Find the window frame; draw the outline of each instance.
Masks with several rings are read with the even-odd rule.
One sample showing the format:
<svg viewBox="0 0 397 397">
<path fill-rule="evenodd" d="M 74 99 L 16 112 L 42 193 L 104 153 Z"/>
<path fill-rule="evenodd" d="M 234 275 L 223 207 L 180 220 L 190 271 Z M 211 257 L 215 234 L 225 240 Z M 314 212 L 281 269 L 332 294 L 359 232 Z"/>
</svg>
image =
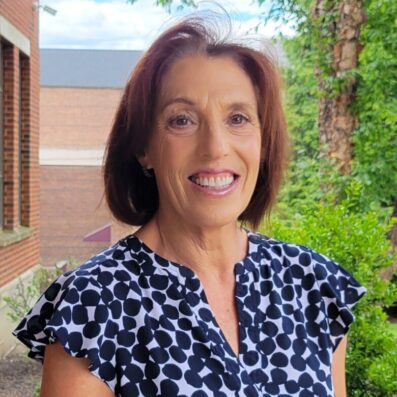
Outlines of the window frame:
<svg viewBox="0 0 397 397">
<path fill-rule="evenodd" d="M 0 231 L 4 228 L 4 175 L 4 114 L 4 68 L 3 43 L 0 39 Z"/>
</svg>

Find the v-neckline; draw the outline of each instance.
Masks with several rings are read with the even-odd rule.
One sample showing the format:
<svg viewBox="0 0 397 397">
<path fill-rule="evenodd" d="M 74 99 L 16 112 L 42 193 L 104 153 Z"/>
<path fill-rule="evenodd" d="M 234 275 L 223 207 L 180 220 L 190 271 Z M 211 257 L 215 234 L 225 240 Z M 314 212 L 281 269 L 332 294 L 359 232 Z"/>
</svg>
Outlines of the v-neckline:
<svg viewBox="0 0 397 397">
<path fill-rule="evenodd" d="M 191 292 L 197 295 L 202 304 L 204 311 L 197 310 L 191 299 L 187 293 L 185 297 L 189 305 L 199 324 L 203 329 L 203 324 L 209 322 L 208 313 L 212 316 L 211 322 L 218 333 L 222 341 L 223 349 L 231 358 L 237 361 L 242 366 L 240 358 L 242 354 L 242 334 L 241 313 L 238 306 L 237 291 L 239 283 L 239 278 L 244 274 L 253 270 L 252 265 L 251 257 L 255 250 L 255 234 L 249 230 L 244 228 L 247 235 L 247 251 L 245 257 L 236 263 L 233 268 L 235 288 L 234 289 L 234 302 L 237 313 L 238 329 L 238 354 L 233 350 L 221 327 L 209 302 L 202 282 L 195 272 L 187 266 L 167 259 L 158 254 L 153 250 L 143 241 L 138 237 L 134 235 L 129 236 L 136 239 L 145 251 L 154 255 L 156 264 L 175 275 Z M 217 343 L 210 341 L 215 352 L 218 355 Z M 197 289 L 197 283 L 199 283 L 199 288 Z"/>
<path fill-rule="evenodd" d="M 179 273 L 182 277 L 189 278 L 195 277 L 193 278 L 200 279 L 195 272 L 187 266 L 183 264 L 177 262 L 166 258 L 159 254 L 151 248 L 142 240 L 134 234 L 130 234 L 127 238 L 132 238 L 136 239 L 141 247 L 147 252 L 155 256 L 159 265 L 174 273 Z M 240 260 L 234 264 L 233 269 L 234 274 L 236 275 L 244 272 L 244 269 L 249 271 L 251 262 L 250 259 L 252 255 L 255 251 L 254 242 L 256 234 L 245 228 L 243 228 L 247 236 L 247 248 L 246 255 Z"/>
</svg>

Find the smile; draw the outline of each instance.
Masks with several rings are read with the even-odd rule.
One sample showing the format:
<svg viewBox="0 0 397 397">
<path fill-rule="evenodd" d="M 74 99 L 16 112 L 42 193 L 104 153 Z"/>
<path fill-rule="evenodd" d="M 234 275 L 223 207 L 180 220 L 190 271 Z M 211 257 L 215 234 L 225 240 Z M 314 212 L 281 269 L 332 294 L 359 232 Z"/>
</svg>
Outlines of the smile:
<svg viewBox="0 0 397 397">
<path fill-rule="evenodd" d="M 237 180 L 239 176 L 230 172 L 213 173 L 203 172 L 205 173 L 200 172 L 190 176 L 189 179 L 200 191 L 209 193 L 210 194 L 224 194 L 234 189 Z"/>
<path fill-rule="evenodd" d="M 226 176 L 204 177 L 197 176 L 193 176 L 191 180 L 196 184 L 205 187 L 207 187 L 215 189 L 222 189 L 232 184 L 234 180 L 235 179 L 233 175 L 230 175 Z"/>
</svg>

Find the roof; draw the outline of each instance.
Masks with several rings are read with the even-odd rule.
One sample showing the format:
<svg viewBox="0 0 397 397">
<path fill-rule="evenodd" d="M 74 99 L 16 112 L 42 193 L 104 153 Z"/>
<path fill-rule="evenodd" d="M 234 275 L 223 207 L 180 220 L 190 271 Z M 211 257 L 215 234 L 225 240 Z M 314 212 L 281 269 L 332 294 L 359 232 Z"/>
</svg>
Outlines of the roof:
<svg viewBox="0 0 397 397">
<path fill-rule="evenodd" d="M 85 49 L 40 49 L 41 82 L 41 86 L 68 87 L 113 88 L 122 88 L 124 87 L 131 72 L 144 52 L 143 51 L 131 50 L 107 50 Z M 271 42 L 264 42 L 264 49 L 283 66 L 286 64 L 286 60 L 281 43 L 269 44 Z"/>
<path fill-rule="evenodd" d="M 104 50 L 82 49 L 40 49 L 41 86 L 76 87 L 111 88 L 119 88 L 124 87 L 130 74 L 143 52 L 142 51 L 122 50 Z"/>
</svg>

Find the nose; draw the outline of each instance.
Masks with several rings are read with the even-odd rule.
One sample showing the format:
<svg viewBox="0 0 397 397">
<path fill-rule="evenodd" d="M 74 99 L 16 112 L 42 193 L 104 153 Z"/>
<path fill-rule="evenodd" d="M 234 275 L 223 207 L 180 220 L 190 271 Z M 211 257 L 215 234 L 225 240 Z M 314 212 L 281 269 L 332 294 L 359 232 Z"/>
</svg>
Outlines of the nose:
<svg viewBox="0 0 397 397">
<path fill-rule="evenodd" d="M 207 124 L 203 128 L 203 129 L 199 135 L 199 151 L 201 156 L 211 160 L 215 160 L 219 159 L 228 155 L 230 147 L 228 136 L 228 132 L 226 128 L 222 123 L 218 122 L 205 123 Z"/>
</svg>

